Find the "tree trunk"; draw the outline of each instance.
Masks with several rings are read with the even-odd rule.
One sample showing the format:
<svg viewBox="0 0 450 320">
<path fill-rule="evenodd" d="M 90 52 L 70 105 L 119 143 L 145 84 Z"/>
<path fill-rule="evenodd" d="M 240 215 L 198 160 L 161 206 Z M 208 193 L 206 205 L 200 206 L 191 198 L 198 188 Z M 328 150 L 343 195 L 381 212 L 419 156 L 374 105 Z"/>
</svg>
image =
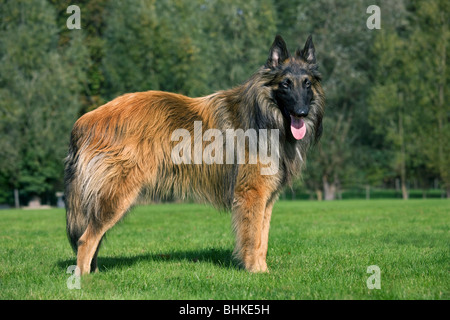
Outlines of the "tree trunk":
<svg viewBox="0 0 450 320">
<path fill-rule="evenodd" d="M 323 199 L 323 194 L 322 190 L 318 189 L 316 191 L 317 199 L 318 201 L 322 201 Z"/>
<path fill-rule="evenodd" d="M 405 137 L 403 123 L 403 107 L 404 101 L 402 93 L 399 93 L 400 106 L 399 111 L 398 126 L 400 141 L 400 174 L 401 182 L 402 197 L 405 201 L 409 198 L 406 185 L 406 158 Z"/>
<path fill-rule="evenodd" d="M 335 182 L 329 183 L 326 175 L 323 178 L 324 197 L 324 198 L 326 201 L 335 200 L 336 198 L 336 196 L 337 186 Z"/>
<path fill-rule="evenodd" d="M 401 185 L 402 193 L 402 197 L 404 200 L 408 200 L 409 196 L 408 191 L 407 189 L 405 180 L 402 177 L 402 187 Z"/>
<path fill-rule="evenodd" d="M 20 191 L 16 188 L 15 187 L 14 192 L 15 208 L 20 208 L 19 192 Z"/>
<path fill-rule="evenodd" d="M 447 57 L 445 41 L 442 47 L 441 58 L 440 64 L 441 78 L 439 82 L 439 112 L 437 112 L 438 128 L 438 133 L 440 137 L 443 136 L 444 131 L 443 124 L 443 119 L 446 119 L 446 107 L 448 106 L 445 102 L 445 96 L 444 98 L 446 83 L 446 59 Z M 442 143 L 438 143 L 438 166 L 440 175 L 444 183 L 447 198 L 450 198 L 450 176 L 448 166 L 448 160 L 445 159 L 444 144 Z M 444 13 L 441 11 L 441 17 L 443 36 L 444 40 L 445 35 L 447 32 L 447 24 Z"/>
</svg>

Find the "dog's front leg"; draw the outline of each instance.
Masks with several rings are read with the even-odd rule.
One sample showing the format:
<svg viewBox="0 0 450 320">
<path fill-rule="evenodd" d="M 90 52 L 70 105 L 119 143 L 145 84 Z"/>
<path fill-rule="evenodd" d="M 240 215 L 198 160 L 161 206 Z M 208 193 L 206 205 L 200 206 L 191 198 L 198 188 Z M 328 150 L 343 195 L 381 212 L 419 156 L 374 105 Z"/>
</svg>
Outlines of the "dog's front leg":
<svg viewBox="0 0 450 320">
<path fill-rule="evenodd" d="M 251 272 L 267 272 L 266 258 L 268 237 L 268 227 L 270 216 L 266 217 L 266 197 L 257 188 L 249 188 L 242 192 L 237 192 L 234 199 L 232 216 L 233 222 L 233 226 L 236 236 L 236 243 L 234 252 L 234 256 L 241 262 L 245 269 Z M 271 208 L 269 210 L 271 214 Z"/>
</svg>

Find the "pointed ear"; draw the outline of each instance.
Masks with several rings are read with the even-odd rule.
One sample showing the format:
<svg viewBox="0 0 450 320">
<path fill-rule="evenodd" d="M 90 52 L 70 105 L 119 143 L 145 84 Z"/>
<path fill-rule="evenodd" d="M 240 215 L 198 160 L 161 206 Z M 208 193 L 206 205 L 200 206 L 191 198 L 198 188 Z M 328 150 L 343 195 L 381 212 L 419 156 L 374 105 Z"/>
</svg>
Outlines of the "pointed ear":
<svg viewBox="0 0 450 320">
<path fill-rule="evenodd" d="M 270 50 L 268 59 L 265 66 L 272 69 L 276 68 L 281 65 L 284 61 L 290 57 L 290 54 L 288 50 L 285 42 L 281 36 L 277 35 L 272 45 Z"/>
<path fill-rule="evenodd" d="M 312 40 L 312 36 L 310 35 L 307 40 L 303 49 L 302 50 L 298 49 L 297 49 L 296 53 L 296 57 L 300 58 L 304 60 L 309 63 L 313 64 L 316 63 L 315 50 L 315 48 Z"/>
</svg>

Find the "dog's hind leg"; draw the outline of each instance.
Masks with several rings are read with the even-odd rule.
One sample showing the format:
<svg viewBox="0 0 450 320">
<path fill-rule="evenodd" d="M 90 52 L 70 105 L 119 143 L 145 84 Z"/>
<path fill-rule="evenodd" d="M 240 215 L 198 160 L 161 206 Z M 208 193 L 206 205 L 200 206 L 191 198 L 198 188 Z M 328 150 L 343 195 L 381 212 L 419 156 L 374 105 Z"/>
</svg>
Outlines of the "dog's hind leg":
<svg viewBox="0 0 450 320">
<path fill-rule="evenodd" d="M 106 232 L 114 226 L 125 214 L 138 196 L 140 189 L 140 185 L 128 177 L 115 182 L 113 187 L 97 200 L 96 212 L 91 218 L 85 231 L 78 241 L 77 262 L 81 274 L 85 274 L 97 270 L 97 255 L 101 241 Z"/>
<path fill-rule="evenodd" d="M 78 241 L 77 258 L 77 266 L 80 270 L 81 275 L 86 274 L 91 272 L 91 265 L 92 261 L 96 268 L 97 261 L 93 262 L 93 259 L 99 247 L 100 242 L 103 234 L 101 230 L 96 228 L 90 224 L 86 230 Z"/>
<path fill-rule="evenodd" d="M 91 265 L 90 272 L 98 272 L 98 268 L 97 259 L 98 253 L 101 245 L 102 239 L 103 241 L 104 235 L 100 240 L 100 241 L 95 252 L 91 262 Z"/>
</svg>

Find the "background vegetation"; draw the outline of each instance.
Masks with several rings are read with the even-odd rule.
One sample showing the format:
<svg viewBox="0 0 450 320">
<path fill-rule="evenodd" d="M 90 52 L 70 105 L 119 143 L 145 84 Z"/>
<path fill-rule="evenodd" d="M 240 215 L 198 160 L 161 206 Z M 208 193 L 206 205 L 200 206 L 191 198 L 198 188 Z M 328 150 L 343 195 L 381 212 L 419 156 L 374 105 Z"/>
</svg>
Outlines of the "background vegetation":
<svg viewBox="0 0 450 320">
<path fill-rule="evenodd" d="M 305 177 L 284 193 L 284 198 L 299 197 L 326 199 L 387 196 L 407 198 L 413 196 L 450 196 L 450 111 L 448 101 L 448 51 L 450 2 L 446 0 L 400 0 L 396 1 L 352 0 L 188 0 L 128 0 L 81 0 L 76 2 L 81 10 L 81 30 L 68 30 L 66 21 L 70 15 L 66 11 L 71 1 L 47 0 L 0 0 L 0 203 L 14 205 L 13 190 L 17 190 L 23 205 L 34 195 L 40 197 L 44 203 L 54 203 L 55 191 L 62 190 L 63 162 L 72 125 L 80 115 L 125 92 L 157 89 L 198 96 L 234 86 L 242 82 L 264 63 L 275 34 L 281 34 L 293 50 L 304 42 L 309 34 L 313 35 L 327 96 L 327 110 L 322 141 L 311 153 Z M 367 7 L 375 3 L 381 7 L 381 30 L 370 30 L 366 27 Z"/>
</svg>

